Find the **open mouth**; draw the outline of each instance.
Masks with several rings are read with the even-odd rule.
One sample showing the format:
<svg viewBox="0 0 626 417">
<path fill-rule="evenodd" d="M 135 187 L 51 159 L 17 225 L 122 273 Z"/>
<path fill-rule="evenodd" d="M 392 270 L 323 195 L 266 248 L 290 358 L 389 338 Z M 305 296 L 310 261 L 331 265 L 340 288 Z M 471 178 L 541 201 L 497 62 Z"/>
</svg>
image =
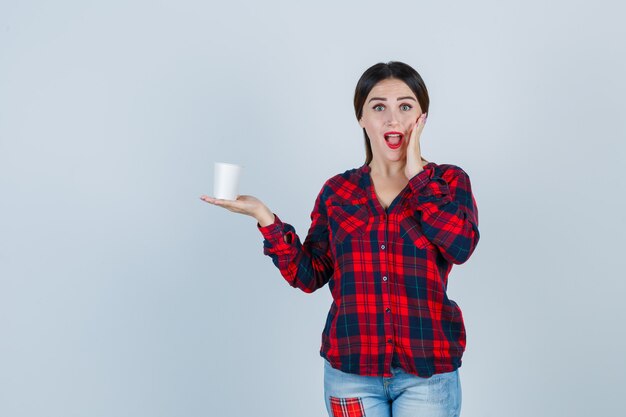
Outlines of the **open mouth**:
<svg viewBox="0 0 626 417">
<path fill-rule="evenodd" d="M 384 136 L 386 142 L 388 147 L 392 149 L 397 149 L 401 147 L 403 140 L 404 136 L 402 133 L 398 132 L 387 132 Z"/>
</svg>

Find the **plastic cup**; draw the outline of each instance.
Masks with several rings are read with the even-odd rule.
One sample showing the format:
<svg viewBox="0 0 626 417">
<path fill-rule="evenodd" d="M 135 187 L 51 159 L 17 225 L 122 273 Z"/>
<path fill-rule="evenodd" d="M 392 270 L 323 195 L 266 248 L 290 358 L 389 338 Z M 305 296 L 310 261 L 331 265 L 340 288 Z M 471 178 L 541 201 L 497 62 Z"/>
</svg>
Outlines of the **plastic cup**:
<svg viewBox="0 0 626 417">
<path fill-rule="evenodd" d="M 214 168 L 214 197 L 219 199 L 232 200 L 236 200 L 238 196 L 238 190 L 241 171 L 242 167 L 238 165 L 228 163 L 216 162 Z"/>
</svg>

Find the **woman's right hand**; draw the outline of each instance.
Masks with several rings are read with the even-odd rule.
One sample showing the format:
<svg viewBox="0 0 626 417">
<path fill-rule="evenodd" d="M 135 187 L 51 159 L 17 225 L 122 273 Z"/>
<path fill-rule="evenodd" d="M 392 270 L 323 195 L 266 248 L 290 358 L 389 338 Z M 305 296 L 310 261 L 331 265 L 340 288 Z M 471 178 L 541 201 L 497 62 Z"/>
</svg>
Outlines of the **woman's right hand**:
<svg viewBox="0 0 626 417">
<path fill-rule="evenodd" d="M 205 195 L 203 195 L 199 198 L 208 203 L 228 209 L 230 211 L 254 217 L 258 222 L 261 227 L 274 223 L 274 215 L 270 209 L 260 200 L 254 196 L 246 195 L 239 195 L 236 200 L 230 200 L 218 199 Z"/>
</svg>

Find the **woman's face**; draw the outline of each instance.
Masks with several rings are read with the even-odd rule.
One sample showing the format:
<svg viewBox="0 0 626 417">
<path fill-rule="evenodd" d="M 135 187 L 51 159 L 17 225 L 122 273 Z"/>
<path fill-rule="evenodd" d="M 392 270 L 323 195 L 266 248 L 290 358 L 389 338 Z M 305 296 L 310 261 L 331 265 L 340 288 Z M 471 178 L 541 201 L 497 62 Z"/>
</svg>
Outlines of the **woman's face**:
<svg viewBox="0 0 626 417">
<path fill-rule="evenodd" d="M 365 129 L 371 143 L 373 159 L 380 160 L 396 161 L 406 158 L 406 151 L 409 135 L 422 112 L 416 97 L 412 90 L 402 81 L 398 79 L 386 79 L 377 83 L 370 92 L 363 107 L 362 116 L 359 122 L 360 126 Z"/>
</svg>

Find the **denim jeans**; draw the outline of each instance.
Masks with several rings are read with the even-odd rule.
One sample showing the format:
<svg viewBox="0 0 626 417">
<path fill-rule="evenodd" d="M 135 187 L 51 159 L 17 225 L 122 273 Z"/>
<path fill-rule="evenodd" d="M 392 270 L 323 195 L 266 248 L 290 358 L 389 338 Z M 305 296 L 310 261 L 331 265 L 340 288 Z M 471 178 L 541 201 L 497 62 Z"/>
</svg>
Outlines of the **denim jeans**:
<svg viewBox="0 0 626 417">
<path fill-rule="evenodd" d="M 461 400 L 461 388 L 458 370 L 440 374 L 435 374 L 429 378 L 423 378 L 406 372 L 401 368 L 392 367 L 392 377 L 384 377 L 362 376 L 343 372 L 333 368 L 328 361 L 324 358 L 324 391 L 326 407 L 330 417 L 456 417 L 460 416 Z"/>
</svg>

